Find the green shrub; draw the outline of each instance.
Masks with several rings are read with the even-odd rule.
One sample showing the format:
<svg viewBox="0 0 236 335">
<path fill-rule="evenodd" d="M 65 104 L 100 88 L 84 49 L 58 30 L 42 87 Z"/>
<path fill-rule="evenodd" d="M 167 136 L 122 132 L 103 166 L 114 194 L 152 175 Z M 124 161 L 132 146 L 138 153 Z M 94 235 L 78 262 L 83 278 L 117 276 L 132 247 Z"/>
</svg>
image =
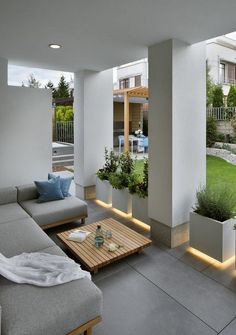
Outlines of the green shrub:
<svg viewBox="0 0 236 335">
<path fill-rule="evenodd" d="M 111 150 L 109 153 L 107 148 L 105 148 L 105 163 L 103 167 L 104 168 L 99 169 L 96 174 L 100 180 L 108 180 L 111 173 L 115 173 L 118 167 L 119 161 L 119 157 Z"/>
<path fill-rule="evenodd" d="M 56 121 L 62 122 L 73 121 L 74 115 L 73 111 L 73 107 L 71 106 L 56 106 Z"/>
<path fill-rule="evenodd" d="M 129 183 L 130 175 L 125 173 L 119 172 L 114 172 L 116 173 L 111 173 L 109 176 L 109 181 L 113 188 L 118 189 L 120 190 L 128 187 Z"/>
<path fill-rule="evenodd" d="M 148 159 L 145 159 L 144 161 L 143 176 L 141 180 L 139 175 L 134 174 L 130 177 L 129 186 L 128 184 L 129 190 L 129 192 L 132 194 L 136 193 L 139 197 L 144 198 L 148 196 Z"/>
<path fill-rule="evenodd" d="M 213 103 L 213 107 L 223 107 L 224 105 L 224 95 L 223 90 L 221 85 L 216 85 L 213 90 L 213 97 L 212 101 Z"/>
<path fill-rule="evenodd" d="M 123 189 L 128 187 L 130 180 L 131 176 L 133 175 L 134 169 L 134 162 L 132 158 L 131 157 L 129 152 L 127 152 L 121 154 L 118 161 L 118 166 L 116 170 L 112 173 L 109 174 L 109 181 L 113 188 L 118 189 Z"/>
<path fill-rule="evenodd" d="M 217 187 L 218 188 L 204 188 L 197 192 L 197 203 L 194 209 L 196 213 L 200 214 L 200 215 L 214 219 L 218 221 L 222 222 L 231 218 L 234 216 L 235 198 L 234 193 L 225 187 L 221 188 Z"/>
<path fill-rule="evenodd" d="M 216 121 L 214 117 L 209 117 L 211 116 L 207 117 L 207 131 L 206 142 L 207 147 L 212 147 L 216 141 L 217 139 L 217 130 Z"/>
<path fill-rule="evenodd" d="M 122 153 L 119 158 L 119 167 L 121 172 L 125 174 L 132 174 L 134 170 L 134 162 L 129 152 L 124 152 L 126 153 Z"/>
<path fill-rule="evenodd" d="M 225 135 L 222 133 L 217 133 L 216 137 L 216 141 L 219 142 L 224 142 L 225 140 Z"/>
<path fill-rule="evenodd" d="M 230 88 L 227 98 L 227 105 L 228 107 L 232 107 L 236 106 L 236 90 L 235 86 L 231 85 Z"/>
</svg>

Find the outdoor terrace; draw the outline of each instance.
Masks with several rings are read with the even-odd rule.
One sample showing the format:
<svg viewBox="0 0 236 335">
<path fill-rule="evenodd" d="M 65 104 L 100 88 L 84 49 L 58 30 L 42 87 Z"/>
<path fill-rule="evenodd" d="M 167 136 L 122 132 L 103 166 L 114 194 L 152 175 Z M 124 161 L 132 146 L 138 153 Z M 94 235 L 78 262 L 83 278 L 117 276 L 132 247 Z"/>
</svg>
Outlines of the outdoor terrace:
<svg viewBox="0 0 236 335">
<path fill-rule="evenodd" d="M 166 335 L 211 335 L 215 334 L 228 335 L 235 335 L 236 331 L 236 274 L 234 257 L 222 264 L 189 248 L 187 243 L 171 250 L 161 243 L 154 243 L 141 254 L 128 257 L 118 262 L 101 269 L 97 274 L 93 276 L 93 280 L 103 293 L 104 299 L 104 305 L 103 322 L 93 330 L 95 335 L 121 335 L 147 335 L 151 334 Z M 149 237 L 149 231 L 126 217 L 120 216 L 111 209 L 100 206 L 96 201 L 87 201 L 89 210 L 86 224 L 88 224 L 111 217 L 125 225 L 144 235 Z M 48 235 L 63 249 L 63 246 L 56 237 L 57 233 L 77 226 L 76 222 L 63 227 L 58 227 L 47 231 Z"/>
</svg>

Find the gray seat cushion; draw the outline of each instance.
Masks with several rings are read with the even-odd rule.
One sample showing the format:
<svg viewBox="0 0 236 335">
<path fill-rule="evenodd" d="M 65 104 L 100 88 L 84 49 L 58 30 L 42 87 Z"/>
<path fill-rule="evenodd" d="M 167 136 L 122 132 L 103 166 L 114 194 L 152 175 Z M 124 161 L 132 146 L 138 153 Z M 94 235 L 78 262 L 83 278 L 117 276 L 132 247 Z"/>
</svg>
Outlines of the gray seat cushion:
<svg viewBox="0 0 236 335">
<path fill-rule="evenodd" d="M 44 288 L 28 285 L 18 285 L 0 277 L 0 298 L 2 309 L 2 335 L 63 335 L 67 334 L 76 328 L 101 314 L 102 306 L 102 295 L 99 289 L 88 279 L 82 279 L 61 285 L 48 288 Z M 41 251 L 53 254 L 60 255 L 64 254 L 59 247 L 55 246 Z"/>
<path fill-rule="evenodd" d="M 73 218 L 87 216 L 87 204 L 81 200 L 75 197 L 69 197 L 62 200 L 58 200 L 44 203 L 38 203 L 36 199 L 24 201 L 20 203 L 21 205 L 32 218 L 41 226 L 62 221 L 69 220 L 73 221 Z"/>
<path fill-rule="evenodd" d="M 24 209 L 17 203 L 7 203 L 9 204 L 1 205 L 0 206 L 0 224 L 6 222 L 24 218 L 30 217 Z"/>
<path fill-rule="evenodd" d="M 7 257 L 11 257 L 15 255 L 20 254 L 24 252 L 32 252 L 55 245 L 54 243 L 41 229 L 31 218 L 26 218 L 18 220 L 0 224 L 0 252 Z"/>
</svg>

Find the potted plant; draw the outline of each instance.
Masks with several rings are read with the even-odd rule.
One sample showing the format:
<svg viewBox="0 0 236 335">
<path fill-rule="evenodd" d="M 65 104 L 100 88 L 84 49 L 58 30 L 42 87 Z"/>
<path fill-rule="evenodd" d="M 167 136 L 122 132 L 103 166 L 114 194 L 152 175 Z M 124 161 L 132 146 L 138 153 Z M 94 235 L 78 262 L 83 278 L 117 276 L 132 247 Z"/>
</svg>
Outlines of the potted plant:
<svg viewBox="0 0 236 335">
<path fill-rule="evenodd" d="M 129 181 L 134 169 L 134 164 L 130 154 L 127 152 L 120 155 L 119 162 L 119 166 L 116 172 L 110 174 L 109 181 L 112 186 L 112 203 L 113 207 L 127 214 L 131 214 L 132 210 L 132 198 L 128 190 Z"/>
<path fill-rule="evenodd" d="M 101 201 L 107 204 L 111 204 L 112 202 L 112 188 L 109 182 L 109 178 L 110 174 L 115 172 L 117 170 L 119 157 L 111 150 L 109 153 L 107 148 L 105 148 L 105 162 L 103 167 L 97 171 L 96 176 L 97 174 L 96 185 L 96 198 Z"/>
<path fill-rule="evenodd" d="M 143 176 L 140 177 L 140 175 L 134 174 L 131 176 L 129 184 L 129 191 L 132 195 L 132 216 L 137 219 L 147 224 L 149 224 L 148 209 L 148 161 L 146 158 L 144 161 Z"/>
<path fill-rule="evenodd" d="M 233 229 L 235 222 L 234 216 L 235 198 L 234 194 L 225 188 L 204 188 L 197 192 L 197 203 L 194 209 L 194 212 L 190 213 L 190 246 L 199 250 L 216 259 L 222 263 L 234 255 L 235 249 L 235 241 L 233 231 Z"/>
</svg>

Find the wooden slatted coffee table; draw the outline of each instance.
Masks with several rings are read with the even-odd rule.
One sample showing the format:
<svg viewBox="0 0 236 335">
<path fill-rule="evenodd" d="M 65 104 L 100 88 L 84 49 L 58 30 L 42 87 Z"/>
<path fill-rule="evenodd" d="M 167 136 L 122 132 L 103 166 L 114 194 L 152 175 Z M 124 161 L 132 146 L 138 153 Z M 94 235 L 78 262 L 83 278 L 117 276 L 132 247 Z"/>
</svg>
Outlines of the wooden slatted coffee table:
<svg viewBox="0 0 236 335">
<path fill-rule="evenodd" d="M 111 218 L 94 223 L 85 226 L 81 229 L 92 233 L 81 243 L 75 242 L 68 240 L 68 237 L 71 232 L 78 229 L 70 230 L 57 234 L 58 237 L 63 243 L 79 260 L 82 263 L 87 267 L 90 272 L 96 273 L 98 269 L 118 260 L 134 253 L 138 253 L 142 252 L 144 248 L 151 245 L 151 240 L 145 237 Z M 108 230 L 112 231 L 112 239 L 106 239 L 102 247 L 96 249 L 94 242 L 96 228 L 99 223 L 104 231 Z M 110 243 L 114 243 L 122 246 L 114 252 L 108 251 L 108 246 Z"/>
</svg>

